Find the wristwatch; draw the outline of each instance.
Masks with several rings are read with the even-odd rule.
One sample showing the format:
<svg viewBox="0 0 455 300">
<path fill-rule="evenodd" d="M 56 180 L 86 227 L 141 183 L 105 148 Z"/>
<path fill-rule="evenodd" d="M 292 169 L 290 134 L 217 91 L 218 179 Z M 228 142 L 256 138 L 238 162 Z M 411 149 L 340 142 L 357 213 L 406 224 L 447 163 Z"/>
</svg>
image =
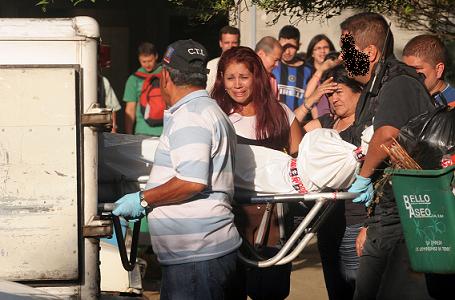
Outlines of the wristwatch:
<svg viewBox="0 0 455 300">
<path fill-rule="evenodd" d="M 150 212 L 152 209 L 152 208 L 146 200 L 145 201 L 144 193 L 145 192 L 141 191 L 139 192 L 140 204 L 146 211 L 146 212 Z"/>
</svg>

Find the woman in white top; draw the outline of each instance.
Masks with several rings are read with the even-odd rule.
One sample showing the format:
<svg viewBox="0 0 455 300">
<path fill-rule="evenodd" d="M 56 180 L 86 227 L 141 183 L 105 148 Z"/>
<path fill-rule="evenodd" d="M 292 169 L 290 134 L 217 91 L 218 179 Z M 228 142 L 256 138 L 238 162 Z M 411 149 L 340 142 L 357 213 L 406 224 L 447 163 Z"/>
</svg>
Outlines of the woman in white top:
<svg viewBox="0 0 455 300">
<path fill-rule="evenodd" d="M 215 84 L 211 94 L 225 113 L 229 115 L 237 134 L 238 143 L 259 145 L 286 152 L 291 155 L 296 155 L 302 138 L 302 130 L 293 113 L 287 106 L 277 101 L 270 84 L 270 76 L 264 67 L 261 60 L 252 49 L 245 47 L 236 47 L 224 52 L 219 61 Z M 243 238 L 259 249 L 263 249 L 262 255 L 274 254 L 283 234 L 278 229 L 278 222 L 277 211 L 273 210 L 272 217 L 267 213 L 274 206 L 258 205 L 241 205 L 234 208 L 236 225 Z M 267 270 L 257 269 L 246 270 L 243 266 L 239 265 L 237 286 L 233 289 L 236 294 L 232 295 L 232 299 L 246 299 L 246 293 L 253 299 L 285 299 L 289 293 L 291 264 L 273 267 Z M 259 242 L 257 237 L 261 221 L 269 215 L 270 227 L 266 228 L 263 240 Z"/>
<path fill-rule="evenodd" d="M 296 154 L 302 137 L 302 131 L 292 111 L 276 100 L 271 88 L 269 75 L 265 69 L 260 59 L 252 49 L 245 47 L 236 47 L 223 53 L 218 65 L 217 77 L 212 95 L 226 114 L 228 114 L 233 123 L 240 141 L 244 138 L 255 141 L 256 145 L 261 145 L 278 150 L 283 150 L 292 155 Z"/>
</svg>

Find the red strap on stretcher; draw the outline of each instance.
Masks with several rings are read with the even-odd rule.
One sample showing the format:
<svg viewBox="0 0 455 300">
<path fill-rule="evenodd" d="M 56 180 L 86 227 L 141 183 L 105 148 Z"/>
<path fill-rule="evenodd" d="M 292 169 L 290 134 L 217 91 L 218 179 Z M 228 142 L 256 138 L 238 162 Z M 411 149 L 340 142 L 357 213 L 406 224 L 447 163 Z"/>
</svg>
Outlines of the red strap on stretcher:
<svg viewBox="0 0 455 300">
<path fill-rule="evenodd" d="M 355 157 L 357 161 L 363 161 L 365 159 L 365 155 L 362 151 L 362 149 L 363 148 L 359 147 L 354 150 L 353 151 L 354 157 Z"/>
<path fill-rule="evenodd" d="M 298 176 L 297 163 L 296 159 L 291 159 L 290 166 L 290 170 L 289 175 L 294 189 L 299 192 L 299 193 L 304 194 L 308 193 L 308 191 L 304 186 L 300 177 Z"/>
</svg>

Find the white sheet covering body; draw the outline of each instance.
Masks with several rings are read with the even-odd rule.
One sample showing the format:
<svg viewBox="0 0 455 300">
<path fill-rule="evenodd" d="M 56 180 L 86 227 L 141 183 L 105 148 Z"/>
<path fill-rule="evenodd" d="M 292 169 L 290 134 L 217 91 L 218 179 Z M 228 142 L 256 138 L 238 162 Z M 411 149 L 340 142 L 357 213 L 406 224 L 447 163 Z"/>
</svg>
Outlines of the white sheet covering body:
<svg viewBox="0 0 455 300">
<path fill-rule="evenodd" d="M 299 156 L 296 160 L 297 164 L 298 176 L 308 192 L 317 192 L 326 188 L 337 189 L 344 189 L 350 186 L 354 178 L 355 171 L 359 164 L 353 152 L 357 147 L 342 140 L 337 131 L 330 129 L 317 129 L 306 134 L 299 146 Z M 282 152 L 258 146 L 238 145 L 236 152 L 235 165 L 235 187 L 263 193 L 297 193 L 290 176 L 290 167 L 292 157 Z M 101 183 L 107 184 L 112 181 L 118 183 L 121 178 L 129 182 L 137 180 L 140 176 L 149 176 L 159 138 L 139 136 L 104 133 L 100 142 L 99 179 Z M 134 187 L 123 188 L 110 197 L 114 198 L 126 192 L 131 192 L 138 189 L 138 184 Z"/>
<path fill-rule="evenodd" d="M 355 171 L 359 164 L 353 152 L 357 147 L 342 140 L 338 133 L 331 129 L 317 129 L 306 134 L 299 146 L 299 155 L 297 159 L 297 166 L 298 174 L 307 192 L 318 192 L 325 188 L 338 189 L 345 189 L 353 182 Z M 297 193 L 290 176 L 291 167 L 290 166 L 292 157 L 282 152 L 257 146 L 239 145 L 236 152 L 235 186 L 240 188 L 265 193 Z"/>
</svg>

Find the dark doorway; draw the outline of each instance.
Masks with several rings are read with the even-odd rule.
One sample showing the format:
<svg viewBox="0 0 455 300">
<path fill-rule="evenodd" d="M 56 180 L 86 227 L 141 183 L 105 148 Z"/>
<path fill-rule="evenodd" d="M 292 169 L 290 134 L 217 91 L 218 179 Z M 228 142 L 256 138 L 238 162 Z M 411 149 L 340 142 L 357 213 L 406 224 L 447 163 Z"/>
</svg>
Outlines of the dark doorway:
<svg viewBox="0 0 455 300">
<path fill-rule="evenodd" d="M 176 40 L 190 38 L 199 42 L 207 48 L 210 58 L 218 56 L 220 52 L 218 44 L 218 32 L 221 27 L 228 24 L 228 16 L 219 16 L 204 24 L 195 20 L 189 10 L 171 6 L 167 0 L 136 0 L 132 1 L 124 0 L 98 0 L 94 2 L 87 0 L 75 6 L 68 0 L 52 1 L 45 11 L 35 5 L 40 1 L 34 0 L 0 0 L 0 17 L 5 18 L 60 18 L 80 16 L 90 16 L 97 20 L 100 27 L 100 34 L 102 42 L 110 45 L 111 63 L 111 68 L 103 71 L 103 75 L 108 78 L 120 102 L 123 97 L 124 85 L 129 75 L 139 67 L 136 50 L 139 44 L 144 41 L 150 41 L 156 45 L 161 57 L 167 45 Z M 123 112 L 119 112 L 119 128 L 123 130 Z"/>
</svg>

